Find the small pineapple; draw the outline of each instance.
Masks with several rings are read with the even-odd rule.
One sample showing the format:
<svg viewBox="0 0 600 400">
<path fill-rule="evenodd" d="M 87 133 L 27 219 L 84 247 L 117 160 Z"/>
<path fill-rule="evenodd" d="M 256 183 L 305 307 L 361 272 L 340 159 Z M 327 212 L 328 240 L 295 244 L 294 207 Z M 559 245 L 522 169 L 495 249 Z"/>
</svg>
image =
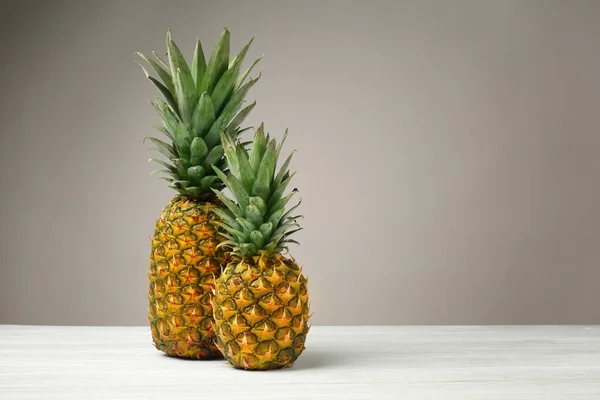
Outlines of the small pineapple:
<svg viewBox="0 0 600 400">
<path fill-rule="evenodd" d="M 226 266 L 217 281 L 212 303 L 216 325 L 217 345 L 227 360 L 236 368 L 259 370 L 275 369 L 290 366 L 302 352 L 308 330 L 309 309 L 307 282 L 295 260 L 282 254 L 288 243 L 297 243 L 289 236 L 300 229 L 292 212 L 300 203 L 286 211 L 286 205 L 295 192 L 283 195 L 293 175 L 287 169 L 291 159 L 291 154 L 276 173 L 276 166 L 281 147 L 264 135 L 263 125 L 257 130 L 250 153 L 225 133 L 222 140 L 230 171 L 229 177 L 215 167 L 216 172 L 233 195 L 235 201 L 229 199 L 220 191 L 214 190 L 226 207 L 213 211 L 222 219 L 216 223 L 224 229 L 227 240 L 219 245 L 230 247 L 232 260 Z"/>
<path fill-rule="evenodd" d="M 155 347 L 171 356 L 198 359 L 222 357 L 214 342 L 214 331 L 210 298 L 215 279 L 226 260 L 224 250 L 216 246 L 223 240 L 214 222 L 219 218 L 213 213 L 219 202 L 212 190 L 224 187 L 222 182 L 212 169 L 213 165 L 226 169 L 226 162 L 220 136 L 223 131 L 234 137 L 243 131 L 239 127 L 256 103 L 251 104 L 241 109 L 246 94 L 259 78 L 246 80 L 247 76 L 258 60 L 241 74 L 241 65 L 252 40 L 234 57 L 230 60 L 230 34 L 225 28 L 207 65 L 200 41 L 197 42 L 191 69 L 167 32 L 168 65 L 156 54 L 156 61 L 138 53 L 155 71 L 162 82 L 152 77 L 144 70 L 149 80 L 159 89 L 166 101 L 156 100 L 153 105 L 164 124 L 155 127 L 167 137 L 168 143 L 156 138 L 149 138 L 166 160 L 153 160 L 165 168 L 159 171 L 178 193 L 163 210 L 157 222 L 151 245 L 149 281 L 149 320 Z"/>
</svg>

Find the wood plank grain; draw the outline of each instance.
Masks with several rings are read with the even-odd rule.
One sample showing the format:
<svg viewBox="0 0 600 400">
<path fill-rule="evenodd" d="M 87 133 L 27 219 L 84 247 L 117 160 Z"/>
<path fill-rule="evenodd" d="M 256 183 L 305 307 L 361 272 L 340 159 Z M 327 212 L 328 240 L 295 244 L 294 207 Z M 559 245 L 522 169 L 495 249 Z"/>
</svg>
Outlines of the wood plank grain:
<svg viewBox="0 0 600 400">
<path fill-rule="evenodd" d="M 287 399 L 512 399 L 600 399 L 600 326 L 499 326 L 469 327 L 453 326 L 401 327 L 313 327 L 307 341 L 307 349 L 291 369 L 265 372 L 236 371 L 223 361 L 188 361 L 167 357 L 152 347 L 148 327 L 86 327 L 0 326 L 0 399 L 198 399 L 202 398 Z"/>
</svg>

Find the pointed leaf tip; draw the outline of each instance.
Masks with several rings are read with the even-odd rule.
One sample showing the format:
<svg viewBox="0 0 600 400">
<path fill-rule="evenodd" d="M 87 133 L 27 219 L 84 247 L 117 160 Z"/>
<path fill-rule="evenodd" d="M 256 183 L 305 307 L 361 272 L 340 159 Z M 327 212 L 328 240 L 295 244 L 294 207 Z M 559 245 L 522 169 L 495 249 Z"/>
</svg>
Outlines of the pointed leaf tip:
<svg viewBox="0 0 600 400">
<path fill-rule="evenodd" d="M 146 78 L 150 79 L 150 76 L 148 72 L 145 68 L 139 61 L 135 61 L 140 67 L 143 71 L 146 77 Z"/>
</svg>

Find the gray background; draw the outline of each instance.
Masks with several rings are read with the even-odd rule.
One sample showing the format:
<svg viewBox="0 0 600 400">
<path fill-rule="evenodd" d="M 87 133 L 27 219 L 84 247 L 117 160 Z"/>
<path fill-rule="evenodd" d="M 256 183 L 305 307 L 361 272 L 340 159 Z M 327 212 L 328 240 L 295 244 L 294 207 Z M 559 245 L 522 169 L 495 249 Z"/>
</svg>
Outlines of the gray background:
<svg viewBox="0 0 600 400">
<path fill-rule="evenodd" d="M 314 324 L 537 324 L 600 323 L 600 1 L 402 1 L 207 2 L 97 1 L 1 2 L 0 211 L 1 323 L 145 325 L 149 237 L 161 209 L 174 194 L 150 174 L 148 146 L 141 143 L 157 119 L 148 101 L 156 94 L 135 63 L 134 51 L 164 51 L 164 35 L 169 25 L 179 46 L 191 57 L 196 36 L 211 50 L 223 26 L 230 27 L 235 50 L 256 34 L 250 56 L 266 55 L 261 65 L 263 77 L 249 96 L 259 102 L 249 122 L 254 125 L 265 119 L 269 131 L 279 136 L 287 126 L 291 132 L 286 150 L 298 149 L 292 166 L 299 171 L 294 185 L 302 191 L 305 230 L 297 236 L 303 245 L 291 249 L 309 277 Z"/>
</svg>

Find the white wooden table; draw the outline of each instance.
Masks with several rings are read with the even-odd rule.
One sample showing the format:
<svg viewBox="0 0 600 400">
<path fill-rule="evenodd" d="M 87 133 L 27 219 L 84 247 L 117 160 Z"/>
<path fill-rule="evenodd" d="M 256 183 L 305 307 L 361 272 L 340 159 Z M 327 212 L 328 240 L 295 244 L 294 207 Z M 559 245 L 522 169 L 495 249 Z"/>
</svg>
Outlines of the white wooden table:
<svg viewBox="0 0 600 400">
<path fill-rule="evenodd" d="M 0 399 L 245 399 L 451 399 L 455 400 L 482 399 L 516 400 L 521 399 L 581 399 L 600 400 L 600 326 L 388 327 L 313 327 L 308 337 L 306 350 L 291 369 L 262 372 L 241 371 L 228 367 L 224 361 L 192 361 L 170 358 L 154 349 L 150 341 L 149 329 L 145 327 L 72 327 L 0 326 Z"/>
</svg>

